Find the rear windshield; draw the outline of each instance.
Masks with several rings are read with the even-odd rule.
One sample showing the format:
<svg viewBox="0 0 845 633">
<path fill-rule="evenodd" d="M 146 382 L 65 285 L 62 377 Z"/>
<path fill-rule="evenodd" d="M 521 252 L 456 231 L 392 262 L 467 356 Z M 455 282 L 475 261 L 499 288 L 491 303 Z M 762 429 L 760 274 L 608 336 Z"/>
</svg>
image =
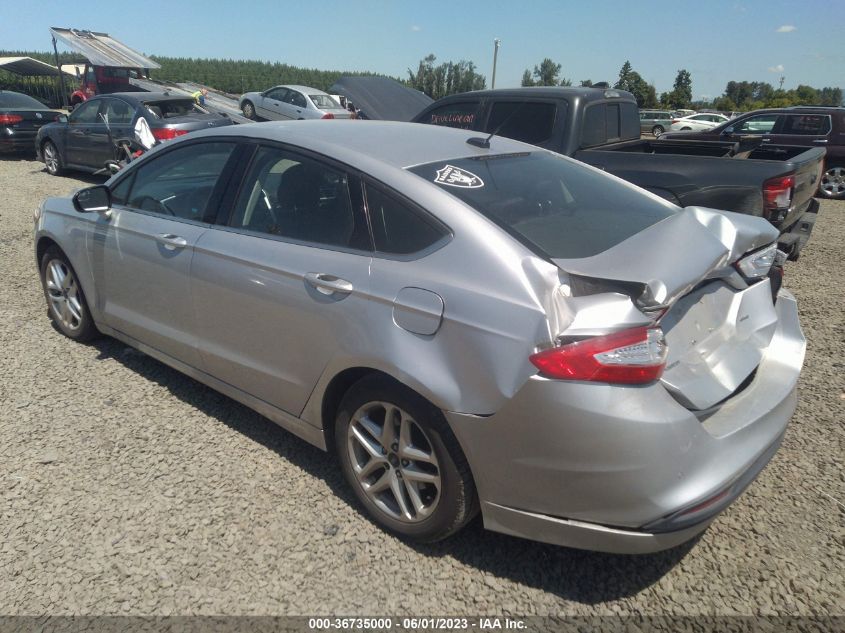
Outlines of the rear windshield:
<svg viewBox="0 0 845 633">
<path fill-rule="evenodd" d="M 35 99 L 26 95 L 12 92 L 0 92 L 0 107 L 7 108 L 40 109 L 44 109 L 47 107 Z"/>
<path fill-rule="evenodd" d="M 170 100 L 151 102 L 147 102 L 144 104 L 146 108 L 153 117 L 157 119 L 166 119 L 195 114 L 208 114 L 209 111 L 201 107 L 193 99 L 186 99 L 182 100 Z"/>
<path fill-rule="evenodd" d="M 581 258 L 598 254 L 677 212 L 677 207 L 651 196 L 615 179 L 569 159 L 545 152 L 522 153 L 450 160 L 410 167 L 410 171 L 462 200 L 540 254 L 549 258 Z"/>
<path fill-rule="evenodd" d="M 341 108 L 340 104 L 331 97 L 327 95 L 309 95 L 309 97 L 314 104 L 317 108 L 326 109 L 339 109 Z"/>
</svg>

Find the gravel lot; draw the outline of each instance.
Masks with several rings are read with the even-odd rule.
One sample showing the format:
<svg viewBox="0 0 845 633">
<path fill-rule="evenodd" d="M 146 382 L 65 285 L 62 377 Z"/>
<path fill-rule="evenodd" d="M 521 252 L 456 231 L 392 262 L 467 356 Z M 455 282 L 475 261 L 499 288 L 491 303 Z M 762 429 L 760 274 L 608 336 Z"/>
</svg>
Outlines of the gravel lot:
<svg viewBox="0 0 845 633">
<path fill-rule="evenodd" d="M 50 177 L 34 161 L 0 160 L 0 541 L 0 614 L 480 614 L 838 614 L 845 604 L 845 481 L 843 444 L 845 412 L 845 269 L 845 202 L 824 202 L 813 240 L 799 262 L 787 265 L 786 284 L 798 297 L 809 350 L 800 386 L 800 404 L 780 452 L 751 488 L 694 543 L 657 555 L 630 557 L 595 554 L 524 541 L 484 531 L 477 521 L 454 539 L 432 546 L 409 546 L 374 527 L 357 512 L 332 457 L 291 436 L 243 406 L 108 338 L 86 347 L 60 336 L 48 322 L 32 252 L 32 214 L 42 197 L 65 194 L 92 181 Z"/>
</svg>

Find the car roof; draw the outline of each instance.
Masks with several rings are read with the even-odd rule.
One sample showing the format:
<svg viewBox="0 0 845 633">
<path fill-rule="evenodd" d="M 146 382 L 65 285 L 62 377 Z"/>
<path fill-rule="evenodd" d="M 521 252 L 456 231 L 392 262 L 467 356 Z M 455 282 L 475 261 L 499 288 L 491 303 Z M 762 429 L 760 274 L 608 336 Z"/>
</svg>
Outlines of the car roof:
<svg viewBox="0 0 845 633">
<path fill-rule="evenodd" d="M 108 97 L 118 97 L 124 100 L 137 105 L 154 101 L 156 102 L 165 101 L 183 101 L 193 99 L 190 95 L 173 94 L 168 92 L 119 92 L 106 94 L 97 95 L 91 99 L 100 99 Z"/>
<path fill-rule="evenodd" d="M 489 89 L 473 91 L 451 95 L 444 97 L 438 101 L 453 100 L 468 97 L 488 97 L 523 98 L 527 96 L 532 97 L 559 98 L 563 97 L 583 99 L 585 101 L 603 101 L 609 98 L 616 99 L 634 101 L 635 99 L 632 93 L 620 89 L 612 88 L 578 87 L 544 86 L 527 87 L 498 89 Z M 606 93 L 616 93 L 617 96 L 608 97 Z"/>
<path fill-rule="evenodd" d="M 320 94 L 327 95 L 328 93 L 318 89 L 311 87 L 300 85 L 280 85 L 273 88 L 287 88 L 299 91 L 300 92 L 308 94 Z"/>
<path fill-rule="evenodd" d="M 501 137 L 491 138 L 489 150 L 467 144 L 467 139 L 484 135 L 474 131 L 412 123 L 385 121 L 337 120 L 280 121 L 244 124 L 194 132 L 186 138 L 196 139 L 205 136 L 221 137 L 225 136 L 244 137 L 288 143 L 329 156 L 353 166 L 372 161 L 398 168 L 464 157 L 476 157 L 518 152 L 545 151 L 534 146 Z"/>
</svg>

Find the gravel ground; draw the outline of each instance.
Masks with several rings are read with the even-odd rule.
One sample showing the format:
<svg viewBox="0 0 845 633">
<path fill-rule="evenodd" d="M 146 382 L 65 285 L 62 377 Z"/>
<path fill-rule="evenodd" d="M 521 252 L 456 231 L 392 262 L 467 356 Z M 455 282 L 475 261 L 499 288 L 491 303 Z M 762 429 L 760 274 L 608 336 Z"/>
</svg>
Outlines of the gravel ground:
<svg viewBox="0 0 845 633">
<path fill-rule="evenodd" d="M 38 162 L 0 159 L 0 545 L 0 613 L 7 614 L 543 614 L 838 614 L 845 604 L 845 475 L 843 471 L 843 423 L 845 408 L 845 277 L 842 260 L 845 237 L 845 202 L 824 202 L 813 240 L 799 262 L 787 265 L 786 284 L 798 297 L 809 351 L 800 386 L 800 404 L 778 455 L 749 490 L 694 543 L 656 555 L 632 557 L 595 554 L 529 542 L 484 531 L 477 521 L 454 539 L 432 546 L 410 546 L 380 531 L 358 513 L 333 459 L 231 400 L 112 340 L 81 346 L 56 333 L 48 321 L 32 252 L 32 211 L 45 195 L 65 195 L 90 181 L 47 176 Z"/>
</svg>

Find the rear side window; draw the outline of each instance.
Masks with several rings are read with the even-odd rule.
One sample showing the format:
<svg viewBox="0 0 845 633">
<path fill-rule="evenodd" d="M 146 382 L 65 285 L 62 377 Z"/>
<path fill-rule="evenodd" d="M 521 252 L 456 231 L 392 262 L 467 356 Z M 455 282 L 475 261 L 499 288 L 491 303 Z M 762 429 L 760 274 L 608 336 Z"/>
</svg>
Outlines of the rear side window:
<svg viewBox="0 0 845 633">
<path fill-rule="evenodd" d="M 177 148 L 144 161 L 134 172 L 130 190 L 126 196 L 127 206 L 171 217 L 197 221 L 205 221 L 208 202 L 236 144 L 228 142 L 211 142 L 207 143 L 196 143 Z"/>
<path fill-rule="evenodd" d="M 826 115 L 807 114 L 805 115 L 790 115 L 786 116 L 782 134 L 797 135 L 807 135 L 820 136 L 828 134 L 831 129 L 830 117 Z"/>
<path fill-rule="evenodd" d="M 432 219 L 415 210 L 397 198 L 367 183 L 366 191 L 369 214 L 373 230 L 376 251 L 387 254 L 405 255 L 422 251 L 433 245 L 448 234 L 447 230 Z"/>
<path fill-rule="evenodd" d="M 463 201 L 494 222 L 507 232 L 539 254 L 551 258 L 581 258 L 598 254 L 677 212 L 677 207 L 655 199 L 642 191 L 574 161 L 546 152 L 525 153 L 474 158 L 462 158 L 412 167 L 410 171 Z"/>
<path fill-rule="evenodd" d="M 462 129 L 474 129 L 475 124 L 480 104 L 477 100 L 472 102 L 466 102 L 452 103 L 433 109 L 422 119 L 418 122 Z"/>
<path fill-rule="evenodd" d="M 498 102 L 493 104 L 485 130 L 488 134 L 498 130 L 497 135 L 537 145 L 550 139 L 552 135 L 558 107 L 553 103 L 535 102 Z"/>
<path fill-rule="evenodd" d="M 640 134 L 640 129 L 638 109 L 635 103 L 627 102 L 619 103 L 601 103 L 588 106 L 585 111 L 582 129 L 581 147 L 588 147 L 622 139 L 638 138 Z"/>
</svg>

